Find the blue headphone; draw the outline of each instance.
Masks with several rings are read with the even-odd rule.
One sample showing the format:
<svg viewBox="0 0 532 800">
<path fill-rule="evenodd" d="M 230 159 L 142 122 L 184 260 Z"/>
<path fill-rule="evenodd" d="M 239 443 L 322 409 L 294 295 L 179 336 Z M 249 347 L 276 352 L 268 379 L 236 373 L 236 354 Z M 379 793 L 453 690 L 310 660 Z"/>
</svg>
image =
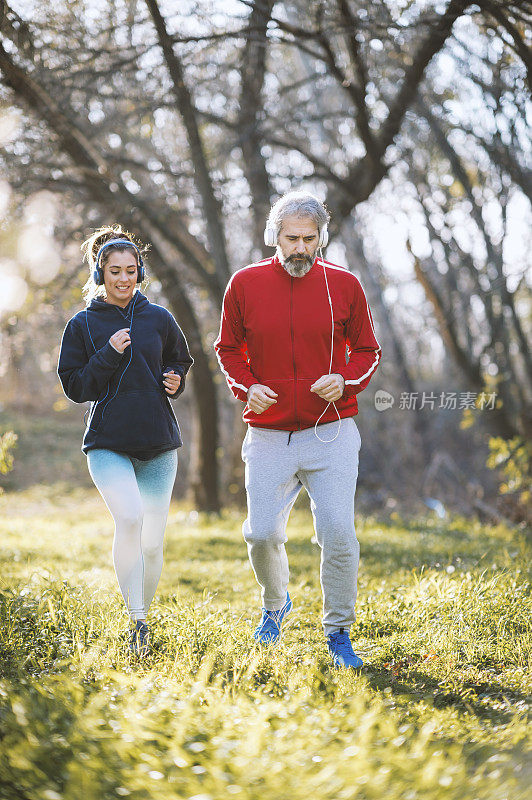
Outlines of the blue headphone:
<svg viewBox="0 0 532 800">
<path fill-rule="evenodd" d="M 145 269 L 141 253 L 139 249 L 134 243 L 127 239 L 121 239 L 119 238 L 110 240 L 102 245 L 97 253 L 95 266 L 92 275 L 94 283 L 99 286 L 104 284 L 104 279 L 103 270 L 100 265 L 101 255 L 106 248 L 113 245 L 126 245 L 134 248 L 138 255 L 137 262 L 137 283 L 141 283 L 145 278 Z"/>
</svg>

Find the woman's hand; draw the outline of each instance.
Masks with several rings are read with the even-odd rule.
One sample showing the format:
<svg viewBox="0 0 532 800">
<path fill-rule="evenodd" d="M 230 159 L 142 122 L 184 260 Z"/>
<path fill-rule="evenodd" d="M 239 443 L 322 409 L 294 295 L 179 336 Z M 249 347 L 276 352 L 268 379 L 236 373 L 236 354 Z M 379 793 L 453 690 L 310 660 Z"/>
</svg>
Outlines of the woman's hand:
<svg viewBox="0 0 532 800">
<path fill-rule="evenodd" d="M 180 385 L 181 381 L 181 376 L 175 373 L 173 369 L 168 372 L 163 373 L 163 383 L 165 387 L 166 394 L 172 395 L 176 392 Z"/>
<path fill-rule="evenodd" d="M 114 334 L 110 337 L 109 342 L 114 349 L 119 353 L 123 353 L 126 348 L 131 344 L 131 340 L 129 334 L 129 328 L 119 330 Z"/>
</svg>

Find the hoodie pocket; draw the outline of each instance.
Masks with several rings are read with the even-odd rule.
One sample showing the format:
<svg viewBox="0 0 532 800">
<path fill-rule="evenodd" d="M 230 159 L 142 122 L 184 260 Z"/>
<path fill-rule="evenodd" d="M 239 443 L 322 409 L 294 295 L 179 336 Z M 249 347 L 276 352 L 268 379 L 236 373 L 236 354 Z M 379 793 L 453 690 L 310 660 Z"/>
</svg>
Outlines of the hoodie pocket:
<svg viewBox="0 0 532 800">
<path fill-rule="evenodd" d="M 103 407 L 102 416 L 97 426 L 99 439 L 112 442 L 114 447 L 119 447 L 134 449 L 150 448 L 156 445 L 170 443 L 173 439 L 177 428 L 175 418 L 169 408 L 165 397 L 160 390 L 131 390 L 119 394 Z"/>
</svg>

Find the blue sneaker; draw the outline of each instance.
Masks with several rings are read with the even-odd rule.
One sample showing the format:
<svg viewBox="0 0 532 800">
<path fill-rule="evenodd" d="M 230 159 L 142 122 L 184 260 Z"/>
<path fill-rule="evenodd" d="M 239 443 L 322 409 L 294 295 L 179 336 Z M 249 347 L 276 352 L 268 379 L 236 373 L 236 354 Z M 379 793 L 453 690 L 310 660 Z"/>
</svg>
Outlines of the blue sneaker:
<svg viewBox="0 0 532 800">
<path fill-rule="evenodd" d="M 284 606 L 278 610 L 269 610 L 265 608 L 262 609 L 262 618 L 253 635 L 255 640 L 261 644 L 271 644 L 275 642 L 280 638 L 281 630 L 281 626 L 284 618 L 292 609 L 292 602 L 287 592 L 287 597 Z"/>
<path fill-rule="evenodd" d="M 349 667 L 357 669 L 363 667 L 363 660 L 354 653 L 350 639 L 349 632 L 342 628 L 330 634 L 327 638 L 327 647 L 333 659 L 333 663 L 335 667 Z"/>
</svg>

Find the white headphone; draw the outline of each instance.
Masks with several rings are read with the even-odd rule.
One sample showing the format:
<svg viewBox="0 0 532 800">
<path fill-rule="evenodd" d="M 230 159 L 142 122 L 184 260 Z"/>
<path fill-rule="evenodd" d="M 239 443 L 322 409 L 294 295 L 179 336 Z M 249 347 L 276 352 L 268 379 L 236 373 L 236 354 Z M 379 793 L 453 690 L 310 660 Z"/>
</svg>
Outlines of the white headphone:
<svg viewBox="0 0 532 800">
<path fill-rule="evenodd" d="M 278 233 L 275 227 L 273 227 L 268 221 L 264 233 L 264 241 L 266 246 L 273 247 L 277 246 Z M 327 223 L 321 229 L 319 235 L 318 247 L 322 248 L 327 246 L 329 237 Z"/>
</svg>

